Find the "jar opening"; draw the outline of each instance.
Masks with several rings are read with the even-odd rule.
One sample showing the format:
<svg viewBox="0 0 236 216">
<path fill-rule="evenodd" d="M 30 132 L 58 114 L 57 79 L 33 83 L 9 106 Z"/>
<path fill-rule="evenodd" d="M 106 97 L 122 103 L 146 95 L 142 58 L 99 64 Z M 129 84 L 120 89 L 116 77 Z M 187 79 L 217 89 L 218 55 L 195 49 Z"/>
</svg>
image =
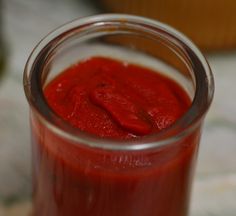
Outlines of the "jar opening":
<svg viewBox="0 0 236 216">
<path fill-rule="evenodd" d="M 26 96 L 31 107 L 43 123 L 51 130 L 57 134 L 76 143 L 83 144 L 92 147 L 114 150 L 142 150 L 161 146 L 175 142 L 182 137 L 188 134 L 197 126 L 198 126 L 204 117 L 212 101 L 214 89 L 213 77 L 207 61 L 201 53 L 190 40 L 177 31 L 166 25 L 146 18 L 135 16 L 120 14 L 105 14 L 79 19 L 65 25 L 52 32 L 41 41 L 32 52 L 27 62 L 24 73 L 24 87 Z M 45 100 L 43 92 L 43 88 L 48 78 L 50 70 L 59 71 L 57 67 L 52 68 L 52 63 L 53 59 L 58 58 L 61 63 L 60 56 L 66 53 L 73 47 L 73 43 L 83 43 L 88 47 L 85 41 L 90 41 L 91 50 L 94 52 L 94 46 L 98 46 L 93 38 L 98 38 L 101 44 L 108 44 L 112 43 L 117 45 L 124 44 L 132 49 L 132 45 L 129 41 L 139 44 L 146 44 L 140 49 L 145 53 L 149 52 L 149 40 L 158 41 L 156 44 L 162 44 L 163 47 L 167 47 L 165 56 L 174 56 L 181 60 L 189 71 L 192 72 L 185 76 L 191 76 L 195 90 L 192 100 L 192 105 L 186 113 L 171 126 L 158 133 L 142 137 L 136 140 L 132 140 L 122 141 L 105 138 L 100 138 L 74 128 L 67 123 L 54 113 Z M 81 56 L 74 55 L 75 58 L 86 58 L 89 52 L 83 51 L 88 49 L 81 46 Z M 70 64 L 78 60 L 72 58 L 67 64 Z M 67 42 L 67 47 L 62 50 L 61 47 Z M 107 53 L 100 50 L 99 53 Z M 120 35 L 118 40 L 115 36 Z M 154 57 L 156 53 L 151 53 Z M 129 40 L 132 35 L 133 39 Z M 70 39 L 74 38 L 74 42 Z"/>
</svg>

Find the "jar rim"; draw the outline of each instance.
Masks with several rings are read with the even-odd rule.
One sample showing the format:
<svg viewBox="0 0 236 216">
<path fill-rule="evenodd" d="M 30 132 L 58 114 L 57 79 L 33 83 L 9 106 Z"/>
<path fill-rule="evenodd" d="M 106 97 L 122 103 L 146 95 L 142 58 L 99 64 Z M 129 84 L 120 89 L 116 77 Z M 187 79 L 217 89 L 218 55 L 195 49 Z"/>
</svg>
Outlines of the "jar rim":
<svg viewBox="0 0 236 216">
<path fill-rule="evenodd" d="M 30 105 L 33 110 L 48 129 L 59 135 L 76 143 L 82 144 L 86 146 L 110 150 L 142 150 L 154 148 L 170 144 L 177 141 L 188 134 L 196 128 L 204 117 L 212 101 L 214 92 L 214 82 L 212 72 L 206 59 L 196 46 L 184 35 L 171 27 L 158 21 L 138 16 L 123 14 L 101 14 L 77 19 L 66 24 L 58 28 L 50 33 L 39 42 L 30 55 L 25 66 L 23 82 L 25 94 Z M 130 23 L 140 25 L 145 28 L 160 32 L 169 39 L 173 40 L 181 47 L 182 51 L 186 53 L 190 59 L 196 81 L 196 89 L 193 101 L 187 112 L 172 125 L 159 133 L 153 135 L 149 135 L 133 140 L 117 140 L 106 138 L 102 138 L 76 129 L 63 120 L 50 108 L 45 99 L 40 85 L 41 84 L 39 75 L 33 77 L 36 63 L 43 62 L 39 57 L 44 49 L 44 58 L 45 60 L 52 47 L 56 46 L 55 40 L 62 34 L 70 34 L 72 30 L 93 24 L 97 24 L 104 25 L 108 22 Z M 32 86 L 38 87 L 38 92 L 32 92 Z M 203 96 L 206 99 L 202 102 Z"/>
</svg>

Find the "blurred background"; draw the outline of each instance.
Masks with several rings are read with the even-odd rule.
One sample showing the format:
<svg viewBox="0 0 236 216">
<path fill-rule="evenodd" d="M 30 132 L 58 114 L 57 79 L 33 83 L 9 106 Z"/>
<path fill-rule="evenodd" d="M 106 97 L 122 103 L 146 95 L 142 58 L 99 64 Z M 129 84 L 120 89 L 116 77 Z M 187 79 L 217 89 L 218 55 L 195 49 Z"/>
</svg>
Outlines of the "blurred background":
<svg viewBox="0 0 236 216">
<path fill-rule="evenodd" d="M 201 144 L 197 169 L 194 186 L 190 216 L 236 216 L 236 102 L 235 98 L 236 88 L 236 0 L 230 0 L 133 0 L 0 0 L 0 216 L 26 216 L 30 210 L 30 189 L 31 185 L 30 168 L 30 137 L 28 119 L 28 106 L 23 92 L 22 77 L 25 63 L 34 46 L 49 32 L 70 20 L 89 15 L 108 12 L 128 13 L 146 16 L 159 20 L 173 26 L 186 34 L 199 46 L 206 56 L 214 73 L 216 86 L 214 101 L 206 119 Z"/>
</svg>

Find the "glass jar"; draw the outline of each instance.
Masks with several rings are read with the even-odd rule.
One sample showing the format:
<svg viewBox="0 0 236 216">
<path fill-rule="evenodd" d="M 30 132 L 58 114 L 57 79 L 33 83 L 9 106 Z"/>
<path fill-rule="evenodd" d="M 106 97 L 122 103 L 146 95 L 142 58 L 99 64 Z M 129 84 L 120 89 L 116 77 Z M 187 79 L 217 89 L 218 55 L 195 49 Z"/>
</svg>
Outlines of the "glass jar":
<svg viewBox="0 0 236 216">
<path fill-rule="evenodd" d="M 206 60 L 196 47 L 183 35 L 170 27 L 156 21 L 136 16 L 113 14 L 106 14 L 78 19 L 59 28 L 44 38 L 36 47 L 29 58 L 25 68 L 24 79 L 24 88 L 30 107 L 30 115 L 32 139 L 33 165 L 33 188 L 34 216 L 69 216 L 101 216 L 128 216 L 132 215 L 141 216 L 184 216 L 188 214 L 191 187 L 197 155 L 202 124 L 206 113 L 212 100 L 214 87 L 212 74 Z M 45 87 L 51 80 L 65 69 L 81 60 L 86 59 L 93 56 L 103 56 L 118 59 L 151 68 L 164 74 L 179 83 L 188 94 L 192 101 L 191 107 L 178 121 L 168 128 L 157 134 L 145 136 L 139 139 L 124 141 L 100 138 L 74 128 L 62 119 L 50 108 L 45 99 L 43 92 Z"/>
</svg>

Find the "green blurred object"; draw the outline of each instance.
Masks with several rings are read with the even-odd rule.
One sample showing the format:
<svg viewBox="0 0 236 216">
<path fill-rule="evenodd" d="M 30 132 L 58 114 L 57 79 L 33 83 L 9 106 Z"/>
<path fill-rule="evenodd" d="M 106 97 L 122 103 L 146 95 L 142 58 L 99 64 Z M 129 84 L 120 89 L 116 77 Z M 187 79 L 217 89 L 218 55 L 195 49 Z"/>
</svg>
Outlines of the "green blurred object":
<svg viewBox="0 0 236 216">
<path fill-rule="evenodd" d="M 5 54 L 4 43 L 3 34 L 3 30 L 2 9 L 3 8 L 2 1 L 0 0 L 0 79 L 2 76 L 5 64 Z"/>
</svg>

